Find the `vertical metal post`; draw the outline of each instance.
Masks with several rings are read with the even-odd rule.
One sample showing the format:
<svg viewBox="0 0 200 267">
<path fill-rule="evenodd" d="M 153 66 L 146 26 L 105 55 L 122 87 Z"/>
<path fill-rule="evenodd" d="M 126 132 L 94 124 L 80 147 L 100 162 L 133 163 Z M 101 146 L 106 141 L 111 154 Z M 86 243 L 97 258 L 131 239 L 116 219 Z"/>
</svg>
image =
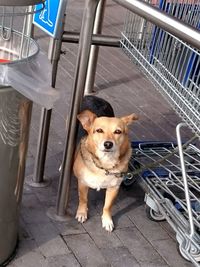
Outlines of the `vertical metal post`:
<svg viewBox="0 0 200 267">
<path fill-rule="evenodd" d="M 44 179 L 44 175 L 46 156 L 48 141 L 49 132 L 52 112 L 52 109 L 48 110 L 44 108 L 42 108 L 39 132 L 35 162 L 33 176 L 29 176 L 27 179 L 27 183 L 31 186 L 34 187 L 44 187 L 49 185 L 50 181 L 51 180 L 48 180 Z M 51 85 L 54 89 L 55 87 L 57 72 L 58 62 L 60 58 L 61 49 L 62 43 L 62 34 L 60 38 L 61 39 L 58 39 L 50 38 L 50 42 L 49 46 L 48 57 L 52 64 L 52 78 Z M 63 22 L 62 26 L 64 31 L 64 26 L 65 16 L 64 14 Z"/>
<path fill-rule="evenodd" d="M 31 186 L 36 187 L 44 187 L 49 185 L 50 181 L 45 179 L 44 178 L 44 171 L 45 165 L 46 155 L 48 140 L 49 131 L 51 118 L 52 110 L 47 110 L 44 108 L 42 108 L 41 115 L 39 131 L 39 136 L 37 145 L 37 149 L 35 159 L 34 171 L 33 173 L 32 180 L 28 180 L 28 184 Z"/>
<path fill-rule="evenodd" d="M 67 131 L 66 138 L 65 149 L 63 157 L 62 168 L 60 178 L 56 211 L 52 210 L 52 209 L 48 211 L 48 215 L 52 218 L 59 220 L 65 219 L 65 217 L 68 201 L 71 176 L 71 170 L 74 151 L 75 145 L 75 139 L 77 119 L 77 114 L 79 110 L 81 101 L 84 93 L 85 82 L 87 73 L 87 69 L 89 58 L 91 46 L 93 27 L 95 18 L 96 10 L 99 0 L 86 0 L 80 36 L 79 46 L 76 64 L 75 78 L 74 79 L 70 109 L 69 115 L 67 123 Z"/>
<path fill-rule="evenodd" d="M 89 63 L 88 65 L 87 76 L 85 86 L 85 91 L 84 93 L 85 95 L 90 94 L 93 92 L 94 92 L 94 86 L 95 76 L 98 58 L 99 48 L 100 47 L 96 45 L 92 45 L 90 53 Z M 97 8 L 95 20 L 94 25 L 93 33 L 96 34 L 101 34 L 102 30 L 103 21 L 104 17 L 105 6 L 106 4 L 106 0 L 100 0 Z"/>
<path fill-rule="evenodd" d="M 189 221 L 190 229 L 190 237 L 193 238 L 195 233 L 193 217 L 191 203 L 191 201 L 189 193 L 189 188 L 187 178 L 187 174 L 184 159 L 183 149 L 182 147 L 181 132 L 180 134 L 181 127 L 187 126 L 186 125 L 185 123 L 181 123 L 177 125 L 176 130 L 177 141 L 178 145 L 180 160 L 181 167 L 183 180 L 185 192 L 185 196 L 188 212 Z"/>
<path fill-rule="evenodd" d="M 32 13 L 31 14 L 29 14 L 27 18 L 26 29 L 26 35 L 32 37 L 33 35 L 33 22 L 32 24 L 33 18 L 33 14 L 32 14 L 34 8 L 33 6 L 29 6 L 28 8 L 28 12 Z"/>
</svg>

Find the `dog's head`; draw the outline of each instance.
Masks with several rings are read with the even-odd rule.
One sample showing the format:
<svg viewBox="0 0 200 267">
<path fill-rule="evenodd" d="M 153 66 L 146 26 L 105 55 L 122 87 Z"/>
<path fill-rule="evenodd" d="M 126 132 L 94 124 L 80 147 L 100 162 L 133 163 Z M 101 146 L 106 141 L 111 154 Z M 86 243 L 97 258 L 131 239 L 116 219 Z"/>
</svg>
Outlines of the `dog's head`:
<svg viewBox="0 0 200 267">
<path fill-rule="evenodd" d="M 98 158 L 114 156 L 115 158 L 125 154 L 130 145 L 129 146 L 128 131 L 128 125 L 132 123 L 133 121 L 138 119 L 138 116 L 135 114 L 133 114 L 119 118 L 115 117 L 97 117 L 95 114 L 88 110 L 85 110 L 79 114 L 78 118 L 81 123 L 83 127 L 88 133 L 87 141 L 87 145 L 89 146 L 90 151 L 94 153 Z"/>
</svg>

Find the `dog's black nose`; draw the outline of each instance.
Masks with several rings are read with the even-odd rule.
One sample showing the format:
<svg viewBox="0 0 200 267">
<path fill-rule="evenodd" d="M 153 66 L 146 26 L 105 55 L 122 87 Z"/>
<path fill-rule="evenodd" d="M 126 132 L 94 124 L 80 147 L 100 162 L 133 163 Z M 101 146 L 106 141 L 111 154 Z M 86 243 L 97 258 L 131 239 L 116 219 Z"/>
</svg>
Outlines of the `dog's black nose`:
<svg viewBox="0 0 200 267">
<path fill-rule="evenodd" d="M 105 141 L 104 144 L 105 149 L 111 149 L 113 146 L 113 142 L 109 141 Z"/>
</svg>

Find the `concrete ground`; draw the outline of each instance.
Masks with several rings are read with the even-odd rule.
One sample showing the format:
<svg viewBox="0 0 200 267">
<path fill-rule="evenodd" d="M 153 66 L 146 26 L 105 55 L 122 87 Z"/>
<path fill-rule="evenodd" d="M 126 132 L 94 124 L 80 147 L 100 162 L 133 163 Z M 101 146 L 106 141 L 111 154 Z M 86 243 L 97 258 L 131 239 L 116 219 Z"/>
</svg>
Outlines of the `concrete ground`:
<svg viewBox="0 0 200 267">
<path fill-rule="evenodd" d="M 62 48 L 67 53 L 61 56 L 58 71 L 56 88 L 60 93 L 60 99 L 56 102 L 53 110 L 45 172 L 45 177 L 51 181 L 50 185 L 45 188 L 32 188 L 25 183 L 20 216 L 20 231 L 19 244 L 16 257 L 8 266 L 13 267 L 73 267 L 77 266 L 98 267 L 105 267 L 109 266 L 120 267 L 188 267 L 193 265 L 181 257 L 177 251 L 177 244 L 174 232 L 166 222 L 154 222 L 149 220 L 145 214 L 144 193 L 136 183 L 129 191 L 121 189 L 113 210 L 113 218 L 116 229 L 110 234 L 101 228 L 101 212 L 103 204 L 104 192 L 91 190 L 89 198 L 90 199 L 89 218 L 84 224 L 80 224 L 74 219 L 77 206 L 77 189 L 76 180 L 73 176 L 70 192 L 70 198 L 68 212 L 68 220 L 64 222 L 58 222 L 50 219 L 47 215 L 49 208 L 56 206 L 59 177 L 59 168 L 62 158 L 66 130 L 65 123 L 69 109 L 69 104 L 71 93 L 78 45 L 65 43 Z M 180 120 L 158 92 L 154 89 L 150 82 L 144 77 L 119 48 L 100 47 L 100 51 L 95 83 L 95 90 L 98 96 L 103 97 L 111 103 L 117 116 L 121 116 L 134 112 L 139 115 L 139 121 L 133 124 L 130 130 L 130 140 L 160 140 L 164 141 L 175 140 L 175 126 Z M 103 30 L 104 34 L 120 35 L 123 25 L 125 10 L 110 0 L 108 0 L 105 13 L 105 19 Z M 34 104 L 32 119 L 29 148 L 27 160 L 26 176 L 32 175 L 35 159 L 41 108 Z M 70 30 L 80 30 L 84 1 L 76 0 L 69 0 L 68 4 L 65 29 Z M 49 37 L 44 33 L 36 29 L 35 36 L 38 40 L 42 49 L 47 52 Z"/>
</svg>

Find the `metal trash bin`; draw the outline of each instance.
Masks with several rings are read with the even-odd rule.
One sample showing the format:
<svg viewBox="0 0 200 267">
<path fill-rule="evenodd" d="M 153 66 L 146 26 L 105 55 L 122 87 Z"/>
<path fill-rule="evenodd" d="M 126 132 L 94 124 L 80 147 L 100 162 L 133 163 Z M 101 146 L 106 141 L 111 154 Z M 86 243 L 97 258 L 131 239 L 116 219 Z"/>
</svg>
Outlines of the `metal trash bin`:
<svg viewBox="0 0 200 267">
<path fill-rule="evenodd" d="M 25 160 L 28 142 L 29 129 L 30 123 L 32 102 L 23 96 L 11 87 L 0 87 L 0 238 L 0 266 L 9 259 L 15 249 L 17 242 L 18 230 L 19 208 L 22 192 L 24 175 L 25 165 Z"/>
<path fill-rule="evenodd" d="M 33 5 L 31 10 L 27 5 L 32 5 L 45 2 L 42 0 L 0 0 L 0 266 L 6 265 L 11 259 L 17 243 L 19 219 L 19 208 L 22 196 L 25 166 L 25 162 L 27 149 L 31 115 L 32 103 L 31 99 L 38 97 L 38 92 L 31 92 L 30 84 L 38 91 L 43 91 L 33 82 L 37 79 L 32 75 L 39 76 L 37 72 L 43 67 L 38 58 L 42 61 L 42 57 L 39 53 L 39 48 L 36 42 L 30 38 L 29 30 L 31 25 L 27 25 L 27 21 L 31 22 L 29 15 L 35 13 Z M 41 78 L 38 83 L 42 83 Z"/>
</svg>

